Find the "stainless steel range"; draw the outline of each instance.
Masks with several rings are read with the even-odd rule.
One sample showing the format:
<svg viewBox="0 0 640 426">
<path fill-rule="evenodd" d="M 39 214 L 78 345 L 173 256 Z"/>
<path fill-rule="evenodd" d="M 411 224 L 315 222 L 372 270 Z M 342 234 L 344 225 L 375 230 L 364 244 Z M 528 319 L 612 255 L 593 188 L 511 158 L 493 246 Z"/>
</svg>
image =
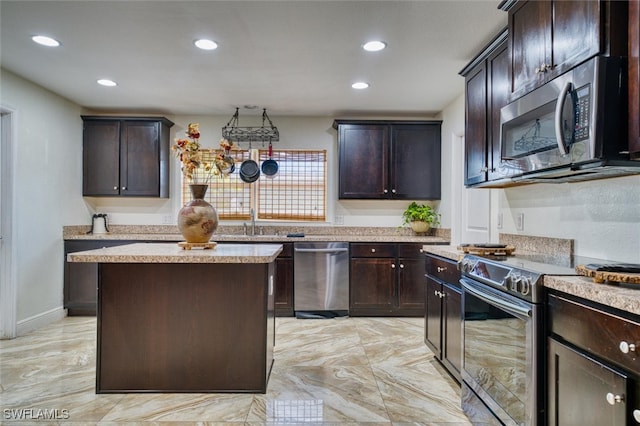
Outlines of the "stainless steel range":
<svg viewBox="0 0 640 426">
<path fill-rule="evenodd" d="M 462 408 L 474 424 L 532 426 L 544 424 L 544 403 L 543 392 L 545 361 L 543 340 L 543 275 L 576 275 L 574 265 L 603 262 L 596 259 L 557 256 L 540 254 L 532 255 L 501 256 L 489 258 L 468 254 L 458 263 L 462 274 L 461 283 L 463 291 L 463 357 L 462 384 Z"/>
</svg>

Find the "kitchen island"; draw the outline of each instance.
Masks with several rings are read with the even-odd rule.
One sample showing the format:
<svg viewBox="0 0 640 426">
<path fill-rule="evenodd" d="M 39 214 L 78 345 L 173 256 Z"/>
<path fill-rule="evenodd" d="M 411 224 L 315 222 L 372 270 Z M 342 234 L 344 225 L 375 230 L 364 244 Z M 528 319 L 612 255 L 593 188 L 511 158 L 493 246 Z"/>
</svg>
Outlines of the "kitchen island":
<svg viewBox="0 0 640 426">
<path fill-rule="evenodd" d="M 67 261 L 97 263 L 99 276 L 98 291 L 96 393 L 154 392 L 265 392 L 272 364 L 275 332 L 274 307 L 274 261 L 283 248 L 278 244 L 219 244 L 212 250 L 183 250 L 174 243 L 137 243 L 128 245 L 71 253 Z"/>
</svg>

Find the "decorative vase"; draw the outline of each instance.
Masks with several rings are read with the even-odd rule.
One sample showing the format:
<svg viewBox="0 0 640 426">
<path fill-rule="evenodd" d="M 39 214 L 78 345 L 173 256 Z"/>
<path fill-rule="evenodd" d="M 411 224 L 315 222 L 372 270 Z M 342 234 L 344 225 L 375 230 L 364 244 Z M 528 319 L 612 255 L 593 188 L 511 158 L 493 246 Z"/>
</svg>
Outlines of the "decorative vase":
<svg viewBox="0 0 640 426">
<path fill-rule="evenodd" d="M 430 229 L 430 225 L 428 222 L 420 221 L 411 221 L 410 224 L 412 230 L 416 233 L 425 233 Z"/>
<path fill-rule="evenodd" d="M 205 184 L 191 184 L 189 186 L 193 199 L 180 209 L 178 216 L 178 227 L 186 242 L 191 243 L 208 243 L 219 224 L 217 212 L 213 206 L 203 199 L 209 186 Z"/>
</svg>

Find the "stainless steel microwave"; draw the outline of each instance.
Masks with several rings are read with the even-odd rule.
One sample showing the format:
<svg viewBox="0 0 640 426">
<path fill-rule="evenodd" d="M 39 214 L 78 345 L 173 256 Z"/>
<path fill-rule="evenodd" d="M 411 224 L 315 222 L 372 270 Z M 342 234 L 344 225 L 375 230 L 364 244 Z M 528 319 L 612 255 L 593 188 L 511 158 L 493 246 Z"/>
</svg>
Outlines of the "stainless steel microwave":
<svg viewBox="0 0 640 426">
<path fill-rule="evenodd" d="M 597 56 L 501 108 L 501 163 L 499 169 L 501 175 L 513 182 L 561 182 L 609 177 L 629 174 L 640 173 L 640 161 L 629 160 L 627 133 L 626 96 L 626 72 L 622 58 Z"/>
</svg>

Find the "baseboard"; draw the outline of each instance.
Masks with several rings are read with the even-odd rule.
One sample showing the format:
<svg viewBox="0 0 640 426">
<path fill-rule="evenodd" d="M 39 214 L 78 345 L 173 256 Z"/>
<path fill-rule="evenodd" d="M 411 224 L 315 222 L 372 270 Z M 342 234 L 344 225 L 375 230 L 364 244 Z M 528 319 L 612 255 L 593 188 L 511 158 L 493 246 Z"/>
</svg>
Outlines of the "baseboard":
<svg viewBox="0 0 640 426">
<path fill-rule="evenodd" d="M 67 315 L 66 310 L 62 307 L 58 307 L 53 309 L 33 316 L 17 322 L 17 336 L 21 336 L 59 320 L 63 318 Z"/>
</svg>

